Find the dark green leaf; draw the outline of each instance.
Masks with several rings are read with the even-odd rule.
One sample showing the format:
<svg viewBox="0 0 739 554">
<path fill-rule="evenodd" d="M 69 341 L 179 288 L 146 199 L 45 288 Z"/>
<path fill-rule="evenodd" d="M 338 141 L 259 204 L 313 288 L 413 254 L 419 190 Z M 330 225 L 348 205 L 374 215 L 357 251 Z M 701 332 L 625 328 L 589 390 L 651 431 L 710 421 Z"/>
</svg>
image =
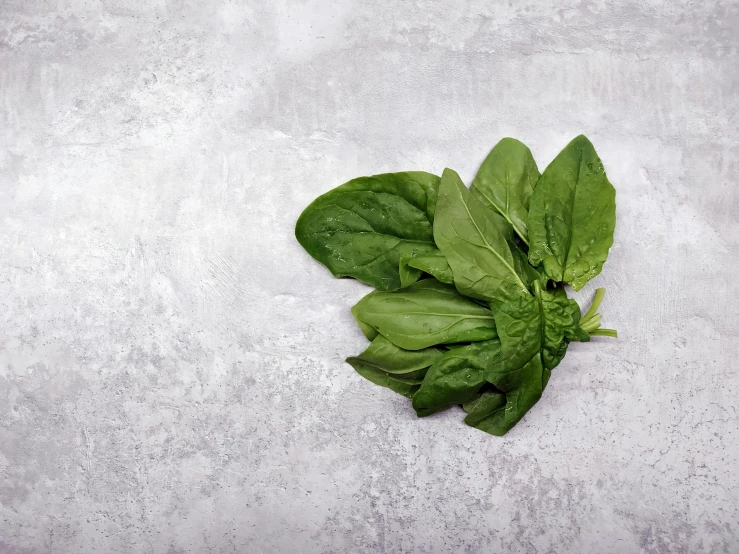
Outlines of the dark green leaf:
<svg viewBox="0 0 739 554">
<path fill-rule="evenodd" d="M 543 368 L 540 356 L 536 356 L 516 372 L 517 382 L 513 389 L 505 393 L 505 408 L 494 410 L 485 418 L 472 425 L 477 428 L 496 436 L 502 436 L 518 423 L 540 398 L 551 374 L 551 370 Z"/>
<path fill-rule="evenodd" d="M 600 273 L 612 245 L 615 226 L 615 190 L 607 178 L 601 161 L 589 140 L 581 135 L 567 145 L 545 170 L 538 182 L 531 198 L 529 211 L 530 261 L 536 267 L 542 262 L 546 273 L 553 281 L 571 284 L 575 290 L 580 290 L 585 283 Z"/>
<path fill-rule="evenodd" d="M 568 299 L 564 288 L 559 287 L 551 291 L 542 290 L 540 296 L 542 304 L 543 340 L 542 360 L 545 368 L 552 369 L 558 365 L 565 355 L 568 343 L 573 340 L 578 341 L 583 340 L 583 331 L 579 328 L 580 308 L 574 300 Z"/>
<path fill-rule="evenodd" d="M 400 260 L 435 251 L 432 226 L 438 190 L 439 177 L 423 172 L 404 172 L 356 178 L 319 197 L 304 210 L 297 222 L 295 232 L 297 239 L 310 255 L 328 267 L 335 276 L 351 276 L 382 290 L 392 290 L 401 287 Z M 405 284 L 413 275 L 405 274 Z M 415 272 L 416 280 L 421 272 Z"/>
<path fill-rule="evenodd" d="M 513 257 L 505 237 L 497 226 L 491 212 L 475 198 L 471 196 L 459 177 L 453 170 L 445 169 L 441 181 L 434 230 L 434 237 L 437 245 L 446 258 L 453 272 L 455 285 L 459 291 L 466 295 L 488 301 L 497 298 L 510 298 L 522 295 L 529 295 L 528 289 L 515 270 Z"/>
<path fill-rule="evenodd" d="M 358 319 L 373 327 L 397 346 L 410 350 L 418 350 L 439 344 L 478 341 L 490 339 L 497 336 L 493 315 L 490 310 L 477 304 L 460 294 L 452 287 L 441 283 L 433 279 L 425 279 L 399 291 L 388 292 L 376 291 L 365 296 L 356 306 L 355 312 Z"/>
<path fill-rule="evenodd" d="M 472 399 L 486 383 L 484 376 L 485 370 L 500 353 L 500 342 L 494 339 L 482 342 L 474 343 L 464 347 L 456 348 L 445 353 L 442 358 L 432 365 L 427 372 L 420 389 L 413 397 L 413 406 L 419 416 L 429 415 L 455 404 L 462 404 Z"/>
<path fill-rule="evenodd" d="M 471 192 L 484 204 L 504 217 L 523 241 L 528 245 L 527 218 L 530 198 L 540 174 L 530 151 L 523 143 L 511 138 L 503 138 L 492 150 L 482 164 L 471 186 Z"/>
<path fill-rule="evenodd" d="M 506 396 L 504 393 L 495 391 L 485 391 L 480 396 L 464 406 L 465 409 L 468 413 L 464 420 L 466 424 L 492 434 L 499 434 L 494 431 L 505 426 L 505 416 Z"/>
<path fill-rule="evenodd" d="M 549 378 L 551 371 L 563 358 L 569 341 L 578 336 L 580 310 L 575 302 L 567 298 L 562 289 L 552 291 L 542 290 L 538 281 L 534 283 L 535 297 L 521 297 L 507 302 L 499 301 L 494 302 L 495 319 L 501 343 L 501 355 L 485 370 L 485 379 L 506 394 L 505 416 L 498 414 L 486 424 L 488 428 L 484 430 L 493 434 L 503 434 L 513 427 L 538 400 Z"/>
</svg>

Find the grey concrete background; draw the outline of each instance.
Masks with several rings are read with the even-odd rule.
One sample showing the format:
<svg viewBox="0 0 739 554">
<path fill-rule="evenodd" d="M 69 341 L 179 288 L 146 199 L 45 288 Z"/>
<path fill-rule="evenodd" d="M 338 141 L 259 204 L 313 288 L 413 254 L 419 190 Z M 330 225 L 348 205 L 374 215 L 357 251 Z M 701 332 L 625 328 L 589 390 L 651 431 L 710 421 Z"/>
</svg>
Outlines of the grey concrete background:
<svg viewBox="0 0 739 554">
<path fill-rule="evenodd" d="M 587 0 L 494 2 L 143 0 L 0 0 L 0 553 L 121 553 L 739 553 L 739 361 L 739 267 L 738 2 L 594 1 Z M 354 176 L 397 170 L 456 168 L 468 182 L 490 147 L 504 135 L 529 143 L 542 168 L 580 131 L 591 137 L 619 194 L 616 243 L 602 275 L 575 298 L 586 303 L 598 285 L 609 290 L 601 312 L 621 338 L 574 345 L 555 373 L 543 399 L 517 428 L 501 440 L 464 426 L 457 410 L 419 421 L 406 400 L 359 378 L 343 360 L 366 346 L 348 310 L 368 289 L 354 280 L 336 280 L 302 251 L 292 236 L 297 215 L 315 196 Z"/>
</svg>

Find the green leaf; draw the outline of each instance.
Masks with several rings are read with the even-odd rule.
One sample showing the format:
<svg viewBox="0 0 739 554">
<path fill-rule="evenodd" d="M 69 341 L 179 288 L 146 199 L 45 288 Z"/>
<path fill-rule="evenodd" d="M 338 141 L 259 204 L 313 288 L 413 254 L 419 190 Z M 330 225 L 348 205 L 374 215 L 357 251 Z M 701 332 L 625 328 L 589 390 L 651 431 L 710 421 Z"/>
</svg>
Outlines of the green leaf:
<svg viewBox="0 0 739 554">
<path fill-rule="evenodd" d="M 351 311 L 361 330 L 365 336 L 368 340 L 373 341 L 379 334 L 375 328 L 368 324 L 364 322 L 359 318 L 356 305 L 351 308 Z"/>
<path fill-rule="evenodd" d="M 432 226 L 438 191 L 439 177 L 423 172 L 403 172 L 356 178 L 319 197 L 305 209 L 297 221 L 295 233 L 297 239 L 310 255 L 323 264 L 337 277 L 350 276 L 383 290 L 393 290 L 401 287 L 400 260 L 435 251 Z M 405 274 L 405 284 L 413 275 Z M 415 272 L 416 280 L 421 272 Z"/>
<path fill-rule="evenodd" d="M 399 266 L 400 288 L 405 288 L 416 282 L 420 278 L 422 271 L 409 265 L 409 261 L 413 259 L 412 257 L 404 257 L 400 259 Z"/>
<path fill-rule="evenodd" d="M 443 352 L 435 347 L 412 351 L 400 348 L 381 335 L 378 335 L 361 355 L 346 360 L 360 360 L 381 370 L 396 375 L 406 375 L 429 367 L 443 356 Z"/>
<path fill-rule="evenodd" d="M 564 288 L 558 287 L 552 291 L 542 290 L 540 294 L 543 326 L 543 340 L 542 359 L 545 368 L 552 369 L 556 367 L 564 357 L 569 341 L 585 341 L 589 340 L 586 333 L 581 330 L 579 325 L 580 315 L 580 308 L 574 300 L 568 299 Z"/>
<path fill-rule="evenodd" d="M 496 435 L 503 434 L 496 432 L 500 429 L 505 427 L 505 416 L 506 396 L 504 393 L 496 391 L 485 391 L 477 398 L 463 407 L 468 413 L 464 421 L 468 425 L 489 433 Z"/>
<path fill-rule="evenodd" d="M 426 273 L 432 276 L 441 282 L 447 284 L 453 284 L 454 280 L 452 271 L 444 255 L 438 249 L 415 257 L 401 260 L 401 272 L 402 274 L 404 264 L 414 270 Z"/>
<path fill-rule="evenodd" d="M 347 361 L 361 376 L 376 384 L 390 389 L 408 398 L 412 398 L 415 393 L 419 390 L 421 381 L 420 379 L 405 379 L 388 373 L 371 364 L 367 363 L 359 358 L 348 358 Z"/>
<path fill-rule="evenodd" d="M 569 340 L 578 340 L 580 311 L 576 303 L 567 298 L 563 289 L 542 290 L 537 280 L 534 284 L 535 297 L 522 297 L 508 301 L 497 301 L 493 303 L 497 329 L 501 343 L 501 355 L 485 370 L 485 379 L 506 395 L 506 406 L 504 415 L 498 414 L 485 425 L 489 428 L 482 429 L 492 434 L 503 434 L 512 428 L 539 399 L 553 369 L 563 359 Z"/>
<path fill-rule="evenodd" d="M 433 279 L 426 279 L 415 283 L 406 289 L 390 292 L 375 291 L 369 294 L 357 303 L 355 312 L 360 320 L 373 327 L 381 334 L 399 347 L 410 350 L 418 350 L 439 344 L 478 341 L 490 339 L 497 336 L 493 315 L 490 310 L 461 295 L 452 287 L 441 283 Z"/>
<path fill-rule="evenodd" d="M 530 149 L 516 139 L 504 138 L 491 151 L 482 164 L 471 186 L 471 192 L 484 204 L 504 217 L 524 243 L 528 245 L 528 215 L 529 201 L 540 175 Z"/>
<path fill-rule="evenodd" d="M 413 395 L 413 406 L 418 416 L 425 416 L 439 411 L 455 404 L 462 404 L 474 398 L 478 392 L 486 383 L 484 376 L 485 370 L 500 353 L 500 342 L 494 339 L 451 350 L 445 353 L 442 358 L 432 365 L 427 372 L 420 389 Z"/>
<path fill-rule="evenodd" d="M 536 267 L 542 262 L 546 273 L 553 281 L 571 284 L 575 290 L 579 290 L 591 279 L 600 273 L 612 245 L 615 226 L 615 190 L 607 178 L 602 163 L 590 141 L 581 134 L 567 145 L 545 170 L 538 182 L 531 198 L 529 211 L 530 263 Z"/>
<path fill-rule="evenodd" d="M 456 172 L 446 168 L 442 174 L 434 226 L 434 237 L 437 245 L 446 258 L 453 272 L 455 287 L 465 295 L 488 301 L 498 298 L 510 298 L 521 295 L 529 295 L 528 289 L 514 268 L 514 260 L 505 237 L 498 227 L 490 211 L 469 193 Z"/>
<path fill-rule="evenodd" d="M 517 387 L 506 393 L 506 403 L 504 415 L 502 421 L 498 418 L 494 418 L 484 430 L 493 435 L 502 436 L 520 421 L 524 416 L 539 400 L 549 380 L 551 373 L 549 369 L 543 368 L 541 358 L 536 356 L 518 371 L 519 382 Z"/>
<path fill-rule="evenodd" d="M 528 260 L 528 255 L 514 243 L 509 243 L 514 263 L 514 269 L 528 287 L 529 292 L 533 292 L 534 282 L 537 280 L 544 289 L 548 281 L 548 277 L 543 272 L 540 268 L 535 268 L 531 266 Z"/>
</svg>

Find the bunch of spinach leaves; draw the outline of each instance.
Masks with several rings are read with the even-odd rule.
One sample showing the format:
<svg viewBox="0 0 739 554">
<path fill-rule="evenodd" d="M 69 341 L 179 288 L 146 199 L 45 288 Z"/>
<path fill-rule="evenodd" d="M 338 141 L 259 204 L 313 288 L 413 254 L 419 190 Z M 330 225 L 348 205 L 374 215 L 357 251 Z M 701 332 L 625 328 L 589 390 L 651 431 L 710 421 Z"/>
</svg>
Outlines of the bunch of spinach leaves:
<svg viewBox="0 0 739 554">
<path fill-rule="evenodd" d="M 403 172 L 356 178 L 319 197 L 304 210 L 297 222 L 295 236 L 311 256 L 328 267 L 335 276 L 351 276 L 377 288 L 351 308 L 360 327 L 371 343 L 363 353 L 346 360 L 362 377 L 410 398 L 419 417 L 462 404 L 467 424 L 494 435 L 502 435 L 512 428 L 540 398 L 554 368 L 561 362 L 571 341 L 588 341 L 595 335 L 616 337 L 616 331 L 600 328 L 598 309 L 605 289 L 598 289 L 593 303 L 585 316 L 563 288 L 566 283 L 577 291 L 600 272 L 612 245 L 615 225 L 615 192 L 590 141 L 581 135 L 568 144 L 541 174 L 528 147 L 513 138 L 503 138 L 487 156 L 468 190 L 455 171 L 446 168 L 440 177 L 424 172 Z"/>
</svg>

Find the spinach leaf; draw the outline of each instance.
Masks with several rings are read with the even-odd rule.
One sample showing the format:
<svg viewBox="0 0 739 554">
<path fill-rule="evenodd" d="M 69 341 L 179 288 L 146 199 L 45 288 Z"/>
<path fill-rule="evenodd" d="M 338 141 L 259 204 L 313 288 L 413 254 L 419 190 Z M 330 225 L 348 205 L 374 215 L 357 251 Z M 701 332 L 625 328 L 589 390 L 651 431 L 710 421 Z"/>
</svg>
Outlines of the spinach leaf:
<svg viewBox="0 0 739 554">
<path fill-rule="evenodd" d="M 540 175 L 536 164 L 529 148 L 516 139 L 503 138 L 491 151 L 482 164 L 471 186 L 471 193 L 487 206 L 502 215 L 512 227 L 524 243 L 528 246 L 528 215 L 529 201 Z"/>
<path fill-rule="evenodd" d="M 428 367 L 443 356 L 443 352 L 435 348 L 430 348 L 414 351 L 410 351 L 399 348 L 381 335 L 377 336 L 363 353 L 355 357 L 350 357 L 345 360 L 363 377 L 378 385 L 388 388 L 400 394 L 409 398 L 418 390 L 427 371 Z"/>
<path fill-rule="evenodd" d="M 352 314 L 371 344 L 359 355 L 346 359 L 362 377 L 411 399 L 417 415 L 425 416 L 459 403 L 466 412 L 465 423 L 493 435 L 503 435 L 519 422 L 541 397 L 554 368 L 561 362 L 571 341 L 588 341 L 592 335 L 617 337 L 616 330 L 602 328 L 598 310 L 604 291 L 598 288 L 591 308 L 582 316 L 578 305 L 568 298 L 562 283 L 569 283 L 577 290 L 601 271 L 612 242 L 615 223 L 615 192 L 591 143 L 579 135 L 555 159 L 541 176 L 528 148 L 514 139 L 504 138 L 490 151 L 468 191 L 455 171 L 445 169 L 441 178 L 422 172 L 393 173 L 354 179 L 319 197 L 303 211 L 296 225 L 295 236 L 310 254 L 338 276 L 352 276 L 378 288 L 352 307 Z"/>
<path fill-rule="evenodd" d="M 409 261 L 413 259 L 412 255 L 402 257 L 399 262 L 399 266 L 400 288 L 405 288 L 419 280 L 422 273 L 420 269 L 410 266 Z"/>
<path fill-rule="evenodd" d="M 574 341 L 586 342 L 590 340 L 588 334 L 580 328 L 580 308 L 574 300 L 568 299 L 564 288 L 560 286 L 551 291 L 542 290 L 540 296 L 543 327 L 543 338 L 542 359 L 545 368 L 554 369 L 564 357 L 569 342 Z"/>
<path fill-rule="evenodd" d="M 461 295 L 452 287 L 441 283 L 433 279 L 426 279 L 416 283 L 405 289 L 390 292 L 376 291 L 369 294 L 357 303 L 355 312 L 360 320 L 373 327 L 381 334 L 399 347 L 409 350 L 418 350 L 439 344 L 478 341 L 490 339 L 497 336 L 493 315 L 490 310 Z"/>
<path fill-rule="evenodd" d="M 375 366 L 364 361 L 359 358 L 348 358 L 347 361 L 361 376 L 376 384 L 390 389 L 397 393 L 410 398 L 418 391 L 420 387 L 421 379 L 417 378 L 404 379 L 400 376 L 393 375 L 380 369 Z"/>
<path fill-rule="evenodd" d="M 563 289 L 542 290 L 537 280 L 534 284 L 535 297 L 522 297 L 509 301 L 497 301 L 493 303 L 497 329 L 501 343 L 501 355 L 485 370 L 485 379 L 505 394 L 506 406 L 503 413 L 498 413 L 487 422 L 484 430 L 492 434 L 503 434 L 513 427 L 539 399 L 549 379 L 552 370 L 563 358 L 570 340 L 580 340 L 585 334 L 579 327 L 580 311 L 576 303 L 566 297 Z"/>
<path fill-rule="evenodd" d="M 547 276 L 555 281 L 571 284 L 575 290 L 579 290 L 591 279 L 600 273 L 612 245 L 615 226 L 615 190 L 607 178 L 602 163 L 590 141 L 581 134 L 567 145 L 545 170 L 538 182 L 531 198 L 528 218 L 530 243 L 529 258 L 532 265 L 536 266 L 542 263 Z"/>
<path fill-rule="evenodd" d="M 474 422 L 473 426 L 493 435 L 502 436 L 520 421 L 524 416 L 540 399 L 551 375 L 551 370 L 544 368 L 540 356 L 535 356 L 515 373 L 516 383 L 514 387 L 505 393 L 505 408 L 501 410 L 495 410 L 484 419 Z"/>
<path fill-rule="evenodd" d="M 488 209 L 469 193 L 456 172 L 446 168 L 442 174 L 434 228 L 434 238 L 439 249 L 447 259 L 454 275 L 454 284 L 459 291 L 468 296 L 488 301 L 498 298 L 511 298 L 522 295 L 529 295 L 528 289 L 515 269 L 513 257 L 507 241 Z"/>
<path fill-rule="evenodd" d="M 443 357 L 431 366 L 426 374 L 419 390 L 413 395 L 413 406 L 418 416 L 425 416 L 439 411 L 455 404 L 462 404 L 474 398 L 478 392 L 486 385 L 484 374 L 486 369 L 500 353 L 500 340 L 495 339 L 472 344 L 446 352 Z"/>
<path fill-rule="evenodd" d="M 392 290 L 401 287 L 400 260 L 435 251 L 432 226 L 437 198 L 439 177 L 423 172 L 403 172 L 356 178 L 321 196 L 307 207 L 297 221 L 295 233 L 297 239 L 310 255 L 323 264 L 337 277 L 351 276 L 382 290 Z M 406 273 L 406 283 L 413 276 Z M 416 271 L 414 281 L 421 273 Z"/>
<path fill-rule="evenodd" d="M 375 328 L 368 324 L 362 321 L 358 315 L 356 305 L 351 308 L 351 313 L 352 313 L 360 328 L 363 333 L 368 340 L 373 341 L 379 334 Z"/>
<path fill-rule="evenodd" d="M 429 274 L 441 282 L 447 284 L 453 284 L 454 280 L 452 271 L 444 255 L 438 249 L 418 256 L 401 260 L 401 274 L 404 265 L 419 271 Z"/>
<path fill-rule="evenodd" d="M 494 301 L 493 307 L 496 326 L 502 345 L 500 359 L 489 369 L 488 380 L 504 391 L 509 390 L 505 377 L 525 365 L 533 357 L 541 355 L 543 366 L 548 369 L 553 369 L 562 360 L 567 342 L 574 340 L 587 340 L 586 335 L 579 327 L 580 311 L 577 303 L 566 297 L 566 293 L 561 288 L 551 291 L 543 290 L 538 282 L 534 282 L 535 297 L 522 297 L 509 301 Z"/>
<path fill-rule="evenodd" d="M 505 417 L 506 395 L 498 391 L 485 391 L 478 397 L 463 407 L 468 413 L 464 420 L 466 424 L 492 434 L 502 434 L 496 431 L 505 427 Z"/>
<path fill-rule="evenodd" d="M 443 356 L 443 352 L 435 347 L 412 351 L 400 348 L 381 335 L 378 335 L 361 355 L 346 360 L 360 360 L 388 373 L 406 376 L 430 366 Z"/>
<path fill-rule="evenodd" d="M 516 272 L 528 287 L 529 292 L 533 293 L 534 282 L 538 281 L 542 287 L 546 287 L 549 278 L 543 272 L 543 268 L 535 268 L 531 266 L 528 260 L 528 255 L 519 246 L 514 243 L 509 243 L 514 264 L 513 265 Z"/>
</svg>

